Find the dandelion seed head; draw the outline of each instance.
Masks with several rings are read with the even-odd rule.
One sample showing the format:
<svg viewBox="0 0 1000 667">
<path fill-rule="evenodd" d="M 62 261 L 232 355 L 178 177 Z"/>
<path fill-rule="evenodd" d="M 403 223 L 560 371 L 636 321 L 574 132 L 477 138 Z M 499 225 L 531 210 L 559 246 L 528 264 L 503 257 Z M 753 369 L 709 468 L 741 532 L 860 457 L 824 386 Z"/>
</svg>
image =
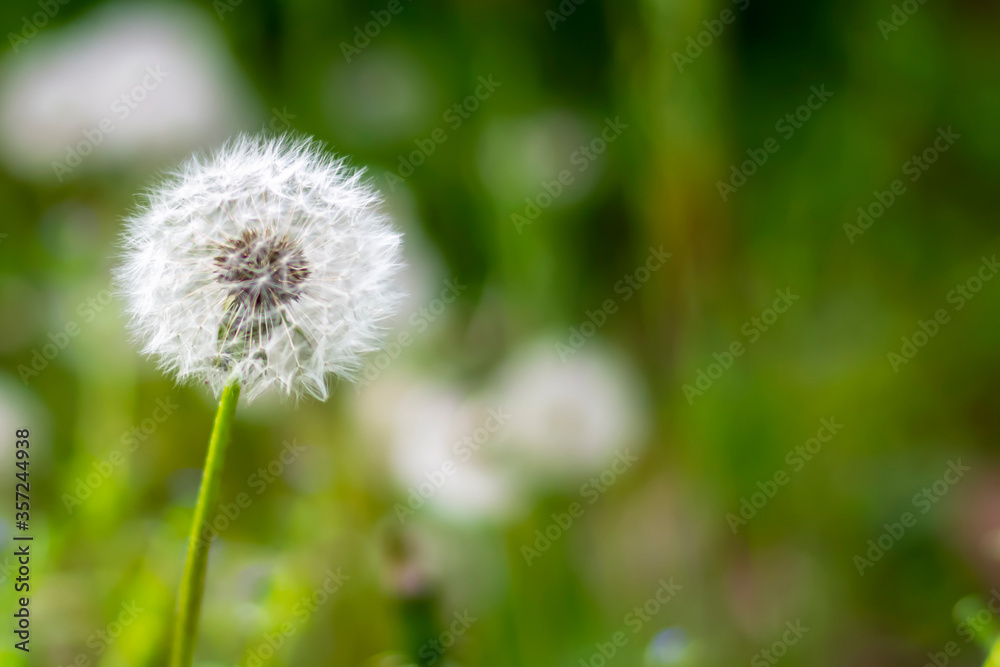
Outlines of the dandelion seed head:
<svg viewBox="0 0 1000 667">
<path fill-rule="evenodd" d="M 227 384 L 238 380 L 249 400 L 272 388 L 294 395 L 328 396 L 327 375 L 352 378 L 360 368 L 362 355 L 377 347 L 383 322 L 393 313 L 399 299 L 394 280 L 400 265 L 400 236 L 382 213 L 380 196 L 342 159 L 328 157 L 313 140 L 282 137 L 240 136 L 208 158 L 193 158 L 147 194 L 146 200 L 127 221 L 124 260 L 117 273 L 117 285 L 127 301 L 131 330 L 144 351 L 181 381 L 206 382 L 217 395 Z"/>
</svg>

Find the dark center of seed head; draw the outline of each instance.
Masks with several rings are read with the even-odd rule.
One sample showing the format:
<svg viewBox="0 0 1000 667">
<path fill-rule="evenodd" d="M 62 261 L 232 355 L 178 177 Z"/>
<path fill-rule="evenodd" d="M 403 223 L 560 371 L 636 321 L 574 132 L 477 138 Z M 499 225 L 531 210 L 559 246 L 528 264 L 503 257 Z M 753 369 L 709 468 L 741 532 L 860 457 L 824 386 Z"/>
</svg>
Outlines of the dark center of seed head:
<svg viewBox="0 0 1000 667">
<path fill-rule="evenodd" d="M 243 306 L 256 310 L 266 310 L 279 304 L 294 301 L 301 293 L 301 284 L 311 275 L 302 249 L 286 237 L 259 233 L 255 231 L 244 231 L 239 238 L 232 239 L 223 244 L 214 259 L 219 281 L 229 285 L 230 292 Z"/>
</svg>

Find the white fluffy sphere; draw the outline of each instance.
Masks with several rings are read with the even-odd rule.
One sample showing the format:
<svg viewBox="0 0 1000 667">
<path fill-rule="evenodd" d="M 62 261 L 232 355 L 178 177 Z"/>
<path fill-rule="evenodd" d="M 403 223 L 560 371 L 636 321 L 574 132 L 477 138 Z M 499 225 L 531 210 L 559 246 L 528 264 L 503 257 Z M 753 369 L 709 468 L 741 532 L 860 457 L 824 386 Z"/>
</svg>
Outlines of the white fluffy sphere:
<svg viewBox="0 0 1000 667">
<path fill-rule="evenodd" d="M 194 158 L 148 194 L 146 203 L 127 220 L 124 261 L 116 277 L 127 302 L 131 328 L 144 350 L 181 381 L 204 381 L 218 394 L 228 383 L 239 382 L 249 400 L 270 388 L 327 398 L 326 374 L 350 377 L 360 368 L 361 355 L 377 346 L 383 322 L 391 315 L 399 299 L 392 282 L 400 264 L 401 238 L 380 210 L 380 197 L 344 160 L 327 157 L 313 140 L 240 136 L 207 159 Z"/>
</svg>

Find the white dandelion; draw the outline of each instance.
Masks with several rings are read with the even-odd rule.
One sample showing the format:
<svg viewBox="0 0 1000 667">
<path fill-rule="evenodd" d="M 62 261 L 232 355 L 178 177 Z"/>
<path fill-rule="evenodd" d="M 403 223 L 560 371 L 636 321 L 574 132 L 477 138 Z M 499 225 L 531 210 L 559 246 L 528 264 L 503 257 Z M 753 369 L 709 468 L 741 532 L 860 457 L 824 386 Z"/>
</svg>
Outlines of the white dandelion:
<svg viewBox="0 0 1000 667">
<path fill-rule="evenodd" d="M 181 381 L 206 382 L 217 395 L 229 384 L 238 383 L 249 400 L 272 388 L 294 395 L 307 394 L 326 399 L 328 374 L 349 378 L 359 370 L 362 355 L 377 346 L 383 322 L 391 315 L 398 301 L 393 282 L 399 265 L 401 238 L 381 212 L 379 195 L 341 159 L 326 157 L 313 140 L 240 136 L 208 159 L 191 158 L 176 174 L 148 193 L 147 202 L 128 221 L 125 260 L 117 279 L 127 301 L 131 329 L 147 353 Z"/>
<path fill-rule="evenodd" d="M 399 301 L 392 282 L 400 264 L 401 238 L 380 211 L 381 198 L 344 160 L 327 157 L 313 140 L 240 136 L 207 159 L 192 158 L 178 172 L 147 193 L 147 202 L 127 221 L 124 262 L 116 276 L 127 301 L 132 330 L 145 351 L 180 380 L 208 383 L 220 399 L 199 491 L 180 590 L 170 667 L 192 666 L 211 537 L 201 530 L 217 500 L 230 432 L 241 391 L 250 399 L 271 388 L 295 395 L 307 394 L 326 399 L 328 374 L 348 377 L 359 369 L 362 355 L 376 346 L 382 325 Z"/>
</svg>

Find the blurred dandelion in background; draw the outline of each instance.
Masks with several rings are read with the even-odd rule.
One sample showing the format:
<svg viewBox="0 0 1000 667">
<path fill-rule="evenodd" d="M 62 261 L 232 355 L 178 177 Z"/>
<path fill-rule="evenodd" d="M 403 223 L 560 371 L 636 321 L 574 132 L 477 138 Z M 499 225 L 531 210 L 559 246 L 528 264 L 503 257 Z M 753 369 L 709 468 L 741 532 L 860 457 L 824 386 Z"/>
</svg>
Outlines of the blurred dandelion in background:
<svg viewBox="0 0 1000 667">
<path fill-rule="evenodd" d="M 536 477 L 540 482 L 575 482 L 601 470 L 627 447 L 636 455 L 641 451 L 649 427 L 645 398 L 638 376 L 628 365 L 625 356 L 593 339 L 585 348 L 563 358 L 550 341 L 532 342 L 514 353 L 499 371 L 494 400 L 513 414 L 509 429 L 502 435 L 510 454 L 523 474 Z"/>
<path fill-rule="evenodd" d="M 120 170 L 141 161 L 155 166 L 179 158 L 193 149 L 219 142 L 262 116 L 248 81 L 233 60 L 217 27 L 200 10 L 156 5 L 114 5 L 92 10 L 72 25 L 43 32 L 16 52 L 8 52 L 0 63 L 0 155 L 10 170 L 42 181 L 61 181 L 79 174 L 76 170 Z"/>
</svg>

